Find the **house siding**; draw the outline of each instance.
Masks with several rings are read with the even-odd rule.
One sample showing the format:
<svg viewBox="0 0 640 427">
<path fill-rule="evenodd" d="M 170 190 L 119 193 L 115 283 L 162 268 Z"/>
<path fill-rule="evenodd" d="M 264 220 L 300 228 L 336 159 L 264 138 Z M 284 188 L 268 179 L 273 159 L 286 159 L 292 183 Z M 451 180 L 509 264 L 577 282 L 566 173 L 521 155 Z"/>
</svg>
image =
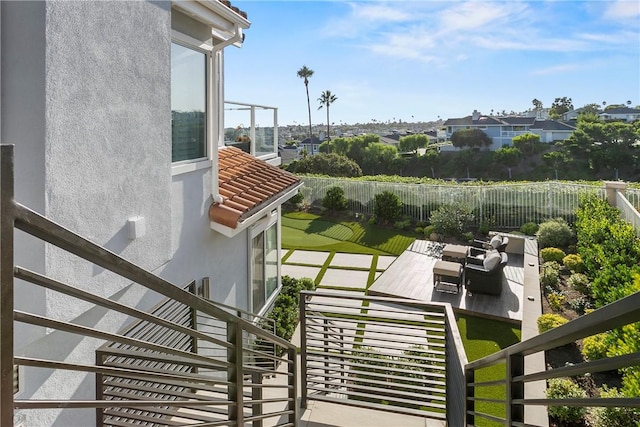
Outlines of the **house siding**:
<svg viewBox="0 0 640 427">
<path fill-rule="evenodd" d="M 248 266 L 249 229 L 231 240 L 211 230 L 208 215 L 211 198 L 211 167 L 172 176 L 171 149 L 171 3 L 138 1 L 118 2 L 54 2 L 1 2 L 2 62 L 2 142 L 16 144 L 16 199 L 71 230 L 178 285 L 208 277 L 212 280 L 211 298 L 247 310 L 249 301 Z M 16 263 L 101 296 L 146 310 L 158 301 L 146 291 L 50 245 L 35 242 L 19 233 L 16 240 Z M 126 317 L 16 281 L 15 309 L 45 315 L 107 331 L 118 331 L 127 321 Z M 48 352 L 56 359 L 93 364 L 97 340 L 16 324 L 15 353 L 28 356 Z M 25 368 L 19 398 L 92 399 L 95 395 L 94 376 Z M 87 426 L 95 424 L 95 410 L 69 410 L 17 411 L 15 418 L 27 425 Z M 134 240 L 129 239 L 127 219 L 137 216 L 145 218 L 145 234 Z"/>
</svg>

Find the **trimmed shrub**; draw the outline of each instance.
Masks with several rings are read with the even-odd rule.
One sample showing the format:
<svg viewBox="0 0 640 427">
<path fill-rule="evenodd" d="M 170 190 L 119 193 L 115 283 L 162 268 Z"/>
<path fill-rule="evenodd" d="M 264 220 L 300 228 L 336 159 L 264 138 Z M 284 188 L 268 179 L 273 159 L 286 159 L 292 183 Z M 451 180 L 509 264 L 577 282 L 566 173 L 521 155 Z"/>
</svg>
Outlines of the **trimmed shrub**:
<svg viewBox="0 0 640 427">
<path fill-rule="evenodd" d="M 586 392 L 571 380 L 566 378 L 558 378 L 548 380 L 548 387 L 546 393 L 547 398 L 551 399 L 586 398 Z M 565 424 L 578 423 L 583 421 L 586 411 L 586 407 L 553 406 L 549 406 L 548 411 L 549 415 L 561 423 Z"/>
<path fill-rule="evenodd" d="M 580 273 L 584 271 L 584 265 L 581 256 L 577 254 L 569 254 L 562 259 L 563 264 L 571 271 L 575 273 Z"/>
<path fill-rule="evenodd" d="M 601 359 L 606 357 L 609 343 L 609 334 L 605 333 L 601 333 L 584 338 L 582 342 L 582 355 L 587 359 L 591 361 Z"/>
<path fill-rule="evenodd" d="M 609 427 L 613 426 L 620 427 L 635 427 L 640 425 L 640 408 L 616 407 L 601 407 L 599 408 L 594 408 L 592 412 L 593 416 L 594 427 Z M 616 388 L 609 388 L 605 385 L 600 391 L 600 396 L 604 398 L 613 398 L 636 397 L 638 396 L 627 396 Z"/>
<path fill-rule="evenodd" d="M 541 248 L 552 247 L 566 247 L 571 244 L 573 237 L 573 233 L 566 221 L 562 218 L 551 219 L 540 224 L 539 228 L 535 235 L 537 239 L 538 243 Z"/>
<path fill-rule="evenodd" d="M 424 234 L 424 228 L 420 226 L 416 227 L 414 231 L 415 231 L 416 234 L 420 234 L 420 235 Z"/>
<path fill-rule="evenodd" d="M 289 199 L 289 203 L 296 207 L 303 202 L 304 198 L 304 195 L 301 193 L 299 192 Z"/>
<path fill-rule="evenodd" d="M 344 194 L 344 190 L 338 186 L 333 186 L 328 189 L 325 196 L 322 201 L 322 206 L 330 210 L 337 211 L 341 211 L 347 209 L 348 205 L 347 200 Z"/>
<path fill-rule="evenodd" d="M 550 307 L 555 311 L 559 311 L 563 308 L 562 307 L 566 301 L 566 296 L 562 294 L 554 292 L 550 293 L 547 297 Z"/>
<path fill-rule="evenodd" d="M 554 261 L 546 262 L 541 266 L 540 277 L 540 281 L 541 285 L 545 288 L 557 289 L 558 285 L 560 265 Z"/>
<path fill-rule="evenodd" d="M 590 297 L 591 293 L 590 283 L 588 278 L 585 274 L 579 273 L 573 273 L 567 280 L 567 284 L 572 288 L 577 291 Z"/>
<path fill-rule="evenodd" d="M 453 236 L 460 236 L 462 233 L 474 219 L 471 207 L 459 202 L 448 205 L 443 205 L 431 214 L 430 218 L 430 222 L 435 228 L 438 233 Z"/>
<path fill-rule="evenodd" d="M 374 210 L 375 216 L 386 223 L 393 223 L 400 216 L 402 208 L 402 203 L 397 195 L 389 191 L 385 191 L 374 196 Z"/>
<path fill-rule="evenodd" d="M 564 251 L 555 247 L 548 247 L 541 249 L 540 253 L 542 258 L 544 262 L 554 261 L 559 263 L 563 261 L 563 260 L 566 255 Z"/>
<path fill-rule="evenodd" d="M 527 222 L 520 227 L 520 232 L 521 232 L 526 235 L 531 236 L 535 236 L 539 228 L 537 224 L 533 222 Z"/>
<path fill-rule="evenodd" d="M 569 306 L 575 311 L 580 314 L 585 314 L 590 308 L 591 310 L 593 306 L 591 302 L 587 297 L 583 296 L 579 296 L 574 298 L 569 301 Z"/>
<path fill-rule="evenodd" d="M 464 240 L 470 243 L 473 242 L 475 236 L 474 235 L 472 232 L 468 232 L 464 233 L 463 236 L 462 236 Z"/>
<path fill-rule="evenodd" d="M 428 238 L 432 235 L 430 234 L 436 233 L 436 229 L 434 225 L 429 225 L 425 227 L 424 228 L 424 235 Z"/>
<path fill-rule="evenodd" d="M 562 325 L 568 322 L 567 319 L 557 314 L 543 314 L 537 318 L 537 324 L 539 333 L 543 333 L 547 331 Z"/>
</svg>

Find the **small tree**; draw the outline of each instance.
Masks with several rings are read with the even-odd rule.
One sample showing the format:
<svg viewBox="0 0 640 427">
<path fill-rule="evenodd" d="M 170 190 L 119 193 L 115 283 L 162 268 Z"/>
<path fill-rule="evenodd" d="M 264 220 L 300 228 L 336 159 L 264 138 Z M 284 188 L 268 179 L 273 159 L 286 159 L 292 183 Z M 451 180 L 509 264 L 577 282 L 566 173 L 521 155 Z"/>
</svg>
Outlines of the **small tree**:
<svg viewBox="0 0 640 427">
<path fill-rule="evenodd" d="M 400 152 L 412 152 L 416 157 L 418 154 L 418 149 L 423 148 L 427 146 L 429 141 L 427 135 L 421 134 L 415 134 L 411 135 L 404 136 L 399 139 L 398 148 Z"/>
<path fill-rule="evenodd" d="M 492 142 L 491 138 L 481 130 L 476 128 L 470 129 L 460 129 L 454 132 L 451 136 L 451 142 L 454 147 L 461 148 L 465 147 L 474 148 L 478 148 L 490 146 Z"/>
<path fill-rule="evenodd" d="M 454 236 L 460 236 L 474 218 L 471 207 L 459 202 L 448 205 L 443 205 L 431 214 L 430 219 L 431 225 L 433 225 L 438 233 Z"/>
<path fill-rule="evenodd" d="M 346 197 L 344 195 L 344 191 L 340 186 L 335 186 L 328 189 L 325 196 L 322 201 L 322 206 L 330 210 L 337 211 L 341 211 L 347 209 L 348 206 Z"/>
<path fill-rule="evenodd" d="M 376 217 L 387 223 L 393 223 L 400 215 L 402 207 L 402 203 L 397 195 L 388 191 L 383 192 L 375 195 L 374 200 L 374 212 Z"/>
<path fill-rule="evenodd" d="M 512 140 L 513 146 L 519 149 L 522 153 L 533 154 L 535 150 L 535 146 L 540 143 L 540 136 L 536 134 L 530 133 L 526 133 L 521 135 L 515 136 Z"/>
<path fill-rule="evenodd" d="M 519 163 L 522 157 L 522 153 L 520 149 L 516 147 L 510 147 L 506 146 L 499 149 L 494 152 L 494 157 L 497 162 L 505 165 L 508 169 L 509 179 L 513 178 L 512 177 L 511 168 Z"/>
</svg>

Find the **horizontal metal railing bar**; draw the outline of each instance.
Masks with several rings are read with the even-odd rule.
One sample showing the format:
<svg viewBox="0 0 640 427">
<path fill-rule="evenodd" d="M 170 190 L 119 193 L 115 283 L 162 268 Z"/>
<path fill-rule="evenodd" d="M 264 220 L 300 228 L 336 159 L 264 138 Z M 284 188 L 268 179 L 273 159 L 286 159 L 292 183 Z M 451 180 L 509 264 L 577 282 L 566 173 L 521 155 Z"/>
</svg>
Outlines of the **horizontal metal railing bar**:
<svg viewBox="0 0 640 427">
<path fill-rule="evenodd" d="M 370 379 L 370 377 L 380 378 L 385 385 L 389 385 L 389 383 L 383 380 L 391 377 L 395 378 L 399 378 L 406 381 L 418 382 L 422 384 L 427 384 L 440 387 L 446 387 L 446 382 L 443 380 L 428 379 L 429 375 L 425 375 L 427 378 L 413 380 L 409 378 L 396 376 L 391 376 L 383 374 L 377 374 L 365 373 L 369 379 L 358 379 L 358 381 L 370 381 L 374 382 L 378 380 Z M 334 384 L 337 382 L 348 381 L 352 381 L 355 377 L 342 376 L 333 374 L 321 373 L 310 374 L 312 375 L 308 375 L 308 383 L 322 383 L 326 380 L 320 380 L 316 378 L 334 379 L 334 381 L 325 381 Z M 336 368 L 330 368 L 329 371 L 336 372 L 348 372 L 352 374 L 355 372 L 349 370 L 339 370 Z M 444 378 L 444 376 L 435 376 L 435 378 Z"/>
<path fill-rule="evenodd" d="M 291 390 L 295 387 L 294 386 L 286 384 L 274 384 L 246 383 L 245 381 L 244 386 L 248 388 L 272 389 L 276 389 Z"/>
<path fill-rule="evenodd" d="M 311 336 L 307 335 L 307 346 L 310 351 L 317 349 L 332 349 L 337 351 L 352 352 L 360 352 L 359 349 L 363 349 L 373 347 L 380 349 L 379 353 L 385 354 L 384 350 L 392 352 L 398 351 L 403 352 L 407 350 L 412 351 L 411 356 L 404 355 L 399 352 L 398 356 L 409 357 L 415 357 L 419 359 L 423 356 L 417 356 L 412 353 L 422 352 L 434 355 L 445 355 L 445 350 L 431 350 L 431 347 L 445 348 L 445 344 L 436 344 L 425 340 L 425 344 L 418 344 L 414 343 L 412 347 L 406 347 L 406 341 L 404 346 L 400 345 L 381 345 L 384 343 L 402 344 L 402 341 L 388 340 L 381 340 L 367 336 L 365 343 L 355 342 L 346 342 L 352 347 L 341 347 L 337 345 L 329 345 L 332 344 L 343 344 L 345 341 L 343 340 L 321 337 L 313 335 Z M 348 339 L 361 339 L 366 337 L 358 336 L 350 336 L 348 335 L 344 337 Z"/>
<path fill-rule="evenodd" d="M 146 352 L 142 351 L 121 349 L 117 348 L 112 348 L 103 352 L 104 356 L 121 357 L 148 362 L 166 362 L 193 367 L 205 367 L 211 370 L 212 366 L 208 363 L 204 363 L 181 356 L 175 356 L 171 355 Z M 221 371 L 225 370 L 225 367 L 221 367 Z"/>
<path fill-rule="evenodd" d="M 229 363 L 198 355 L 199 354 L 174 349 L 170 347 L 159 345 L 145 341 L 116 334 L 102 331 L 76 324 L 56 320 L 37 315 L 16 310 L 14 310 L 14 319 L 19 322 L 45 327 L 80 335 L 126 344 L 174 355 L 183 356 L 189 359 L 200 361 L 207 366 L 216 367 L 229 367 Z"/>
<path fill-rule="evenodd" d="M 433 325 L 434 331 L 440 331 L 440 325 L 444 325 L 444 321 L 440 322 L 440 321 L 415 320 L 413 321 L 405 319 L 395 318 L 388 318 L 361 312 L 355 313 L 331 312 L 324 311 L 319 313 L 315 310 L 310 310 L 309 313 L 318 313 L 316 314 L 309 314 L 309 319 L 320 323 L 319 320 L 331 319 L 335 321 L 338 320 L 342 323 L 359 323 L 366 322 L 374 325 L 385 326 L 402 325 L 408 329 L 422 330 L 425 325 Z"/>
<path fill-rule="evenodd" d="M 626 325 L 637 321 L 640 316 L 640 292 L 637 292 L 564 324 L 527 340 L 513 345 L 488 356 L 469 363 L 465 368 L 468 370 L 490 365 L 502 361 L 509 356 L 516 354 L 527 355 L 547 350 L 571 343 L 577 340 Z"/>
<path fill-rule="evenodd" d="M 14 359 L 14 363 L 20 366 L 28 366 L 49 369 L 59 369 L 73 371 L 97 373 L 117 377 L 136 379 L 151 381 L 150 378 L 155 378 L 159 380 L 154 382 L 166 382 L 166 380 L 182 380 L 191 383 L 198 383 L 229 386 L 231 383 L 225 380 L 218 380 L 213 378 L 195 374 L 180 374 L 154 373 L 141 370 L 124 369 L 115 367 L 109 367 L 93 365 L 84 365 L 53 361 L 41 359 L 20 357 L 16 356 Z"/>
<path fill-rule="evenodd" d="M 411 356 L 405 356 L 393 354 L 377 352 L 368 350 L 360 351 L 361 350 L 346 351 L 343 353 L 333 352 L 317 351 L 315 348 L 307 349 L 307 355 L 309 360 L 314 360 L 318 362 L 332 361 L 334 363 L 338 363 L 334 360 L 339 359 L 343 365 L 347 361 L 356 361 L 360 360 L 364 362 L 374 362 L 372 363 L 364 363 L 359 365 L 369 365 L 374 366 L 386 363 L 391 363 L 404 366 L 427 367 L 438 370 L 445 370 L 445 366 L 436 364 L 431 364 L 427 365 L 418 363 L 412 363 L 395 359 L 400 357 L 407 358 L 411 358 Z M 433 360 L 425 358 L 421 360 L 444 363 L 444 359 L 440 359 L 434 358 Z M 375 356 L 395 356 L 394 360 L 376 358 Z M 375 357 L 365 357 L 372 355 Z M 363 358 L 362 354 L 366 355 Z M 353 353 L 359 353 L 354 355 Z"/>
<path fill-rule="evenodd" d="M 513 399 L 513 404 L 518 404 L 542 406 L 567 406 L 590 407 L 629 407 L 640 408 L 640 398 L 574 398 L 570 399 Z"/>
<path fill-rule="evenodd" d="M 468 411 L 465 413 L 478 417 L 504 425 L 506 425 L 506 419 L 495 416 L 480 412 L 474 411 Z"/>
<path fill-rule="evenodd" d="M 640 352 L 619 356 L 574 364 L 535 373 L 514 377 L 512 381 L 519 382 L 521 381 L 526 382 L 563 377 L 569 377 L 589 373 L 600 372 L 620 369 L 626 367 L 635 366 L 640 364 Z"/>
<path fill-rule="evenodd" d="M 147 423 L 151 423 L 151 425 L 157 424 L 159 420 L 163 422 L 163 427 L 166 426 L 170 427 L 173 426 L 184 426 L 184 422 L 178 422 L 170 420 L 166 416 L 161 418 L 149 416 L 145 416 L 139 413 L 138 415 L 126 417 L 126 421 L 118 420 L 108 419 L 108 422 L 103 422 L 103 425 L 107 426 L 122 427 L 131 427 L 132 424 L 135 425 L 134 423 L 138 423 L 138 425 L 145 425 L 139 422 Z M 103 413 L 114 417 L 117 416 L 121 417 L 123 415 L 120 413 L 115 413 L 112 411 L 104 410 Z"/>
<path fill-rule="evenodd" d="M 205 414 L 227 415 L 228 411 L 221 410 L 220 407 L 227 407 L 232 404 L 229 402 L 222 402 L 211 404 L 206 404 L 207 400 L 203 399 L 199 401 L 187 400 L 170 400 L 164 399 L 152 399 L 158 402 L 154 408 L 147 411 L 168 416 L 180 416 L 185 418 L 196 419 L 202 421 L 213 421 L 215 419 Z M 125 393 L 107 394 L 110 397 L 115 397 L 115 399 L 107 400 L 109 402 L 149 401 L 149 399 L 144 397 L 138 398 L 138 396 Z M 189 409 L 193 411 L 183 413 L 178 411 Z M 207 410 L 203 409 L 203 405 L 199 404 L 205 402 Z M 118 406 L 122 405 L 112 405 L 111 407 Z M 176 407 L 179 409 L 170 409 Z"/>
<path fill-rule="evenodd" d="M 368 325 L 386 327 L 402 325 L 407 331 L 419 331 L 417 332 L 427 331 L 439 333 L 444 333 L 445 329 L 444 324 L 423 321 L 418 325 L 416 321 L 411 324 L 403 323 L 391 323 L 383 321 L 378 321 L 379 317 L 359 317 L 362 315 L 357 315 L 346 317 L 329 317 L 322 315 L 309 314 L 307 317 L 309 326 L 321 327 L 327 330 L 327 325 L 326 321 L 329 319 L 340 322 L 339 330 L 356 330 L 363 328 L 359 325 Z M 413 334 L 407 333 L 402 335 L 410 336 Z M 331 331 L 336 334 L 341 332 L 335 331 Z M 337 329 L 333 325 L 331 329 Z"/>
<path fill-rule="evenodd" d="M 493 381 L 479 382 L 467 383 L 467 386 L 479 387 L 500 386 L 506 385 L 507 383 L 506 379 L 504 380 L 497 380 Z"/>
<path fill-rule="evenodd" d="M 219 426 L 232 427 L 236 427 L 238 426 L 237 421 L 226 419 L 228 420 L 223 420 L 219 421 L 202 423 L 194 424 L 190 424 L 189 427 L 215 427 Z"/>
<path fill-rule="evenodd" d="M 365 338 L 369 341 L 384 343 L 405 344 L 402 348 L 407 350 L 407 340 L 403 340 L 393 337 L 398 337 L 398 335 L 390 334 L 380 334 L 373 330 L 359 329 L 355 333 L 345 332 L 340 336 L 333 334 L 328 334 L 318 331 L 311 331 L 307 328 L 307 341 L 325 341 L 333 343 L 338 343 L 353 344 L 353 346 L 365 346 L 362 342 Z M 433 336 L 426 335 L 422 336 L 410 335 L 406 335 L 403 337 L 413 339 L 417 338 L 425 341 L 420 344 L 414 342 L 411 343 L 413 348 L 418 348 L 418 346 L 423 348 L 434 347 L 445 348 L 444 340 L 439 338 L 436 342 Z M 350 340 L 345 342 L 345 339 Z"/>
<path fill-rule="evenodd" d="M 190 420 L 197 422 L 208 422 L 217 421 L 222 417 L 226 418 L 229 414 L 225 412 L 204 411 L 200 409 L 185 411 L 185 409 L 191 409 L 186 407 L 179 407 L 178 409 L 155 407 L 156 408 L 146 409 L 140 413 L 132 413 L 127 411 L 123 412 L 110 411 L 110 417 L 125 417 L 130 420 L 150 422 L 157 426 L 159 419 L 163 421 L 161 425 L 165 425 L 165 420 L 177 417 Z M 154 417 L 148 414 L 156 414 L 160 417 Z M 177 425 L 185 425 L 184 421 Z M 120 400 L 113 400 L 114 403 Z"/>
<path fill-rule="evenodd" d="M 334 381 L 313 379 L 307 382 L 317 385 L 327 385 L 339 387 L 344 387 L 356 389 L 365 387 L 355 383 L 362 383 L 366 382 L 367 384 L 382 385 L 386 387 L 394 386 L 422 392 L 428 391 L 429 392 L 445 394 L 446 392 L 446 383 L 442 382 L 442 388 L 430 387 L 426 386 L 422 381 L 420 385 L 393 383 L 368 379 L 362 380 L 358 378 L 352 377 L 347 378 L 343 377 L 337 377 L 333 376 L 332 378 L 342 381 Z M 366 389 L 371 389 L 370 387 L 366 387 Z M 318 375 L 319 378 L 324 376 Z M 443 396 L 441 400 L 445 400 Z"/>
<path fill-rule="evenodd" d="M 267 332 L 247 321 L 232 315 L 211 303 L 176 286 L 154 274 L 143 269 L 129 261 L 76 234 L 26 207 L 18 202 L 14 202 L 15 227 L 31 235 L 58 247 L 141 285 L 202 312 L 230 323 L 239 323 L 244 330 L 255 334 L 289 349 L 296 348 L 291 343 L 271 333 Z"/>
<path fill-rule="evenodd" d="M 505 405 L 506 401 L 505 400 L 495 399 L 486 398 L 474 397 L 468 397 L 468 401 L 469 400 L 477 402 L 496 403 L 496 404 Z"/>
<path fill-rule="evenodd" d="M 393 413 L 415 415 L 415 416 L 426 417 L 443 420 L 447 418 L 445 413 L 443 413 L 423 410 L 410 408 L 406 408 L 375 403 L 373 402 L 364 402 L 356 400 L 349 400 L 321 395 L 314 395 L 313 399 L 315 400 L 363 408 L 375 409 Z"/>
<path fill-rule="evenodd" d="M 343 308 L 353 311 L 371 311 L 383 313 L 394 313 L 392 314 L 404 313 L 413 315 L 433 317 L 444 317 L 444 309 L 439 304 L 413 302 L 394 298 L 366 296 L 351 296 L 344 294 L 345 297 L 336 302 L 312 300 L 306 303 L 310 312 L 323 312 L 327 311 L 318 307 Z M 404 307 L 403 311 L 402 309 L 380 305 L 373 306 L 367 305 L 355 307 L 342 301 L 355 300 L 361 301 L 364 304 L 373 302 L 375 303 L 395 305 L 399 307 Z M 313 296 L 336 296 L 321 290 L 303 291 L 306 295 Z"/>
<path fill-rule="evenodd" d="M 166 400 L 79 400 L 75 401 L 71 400 L 38 400 L 34 399 L 28 400 L 15 399 L 14 402 L 14 409 L 53 409 L 72 408 L 79 409 L 119 407 L 139 408 L 144 407 L 173 406 L 184 407 L 186 402 L 177 400 L 176 401 Z M 206 406 L 219 405 L 219 403 L 214 401 L 205 401 L 193 402 L 189 401 L 189 406 Z"/>
<path fill-rule="evenodd" d="M 186 378 L 191 378 L 192 380 L 197 382 L 201 380 L 207 379 L 209 383 L 216 384 L 228 384 L 227 380 L 216 380 L 215 377 L 204 375 L 201 371 L 196 374 L 191 374 L 183 371 L 182 376 Z M 109 362 L 102 365 L 122 370 L 120 371 L 124 373 L 119 375 L 115 374 L 110 374 L 110 376 L 124 378 L 129 378 L 132 376 L 125 374 L 133 368 L 130 364 L 121 362 Z M 162 375 L 163 373 L 174 372 L 181 372 L 177 370 L 157 369 L 153 367 L 141 366 L 135 366 L 136 371 L 143 372 L 148 375 Z"/>
<path fill-rule="evenodd" d="M 270 332 L 273 332 L 275 329 L 275 320 L 265 316 L 261 316 L 240 308 L 225 304 L 224 303 L 209 299 L 206 300 L 211 303 L 226 310 L 233 311 L 247 316 L 253 319 L 251 322 L 255 323 L 264 322 L 271 326 Z M 210 319 L 217 320 L 216 318 L 209 316 L 205 314 L 200 314 L 200 316 Z M 264 325 L 261 326 L 264 328 Z"/>
<path fill-rule="evenodd" d="M 345 369 L 332 367 L 327 367 L 324 373 L 316 372 L 321 370 L 321 366 L 310 368 L 307 382 L 312 382 L 317 377 L 324 378 L 345 379 L 345 377 L 329 373 L 331 372 L 340 373 L 344 372 L 352 375 L 358 373 L 367 377 L 383 380 L 392 379 L 400 379 L 402 382 L 406 377 L 402 375 L 395 375 L 398 374 L 410 374 L 417 375 L 415 371 L 408 371 L 398 372 L 398 370 L 380 367 L 379 370 L 385 370 L 385 372 L 354 371 L 355 365 L 349 369 Z M 422 372 L 418 374 L 424 377 L 418 381 L 425 384 L 441 385 L 446 377 L 445 374 L 441 374 L 432 372 Z"/>
<path fill-rule="evenodd" d="M 100 296 L 87 292 L 75 287 L 68 285 L 22 267 L 16 266 L 14 269 L 14 276 L 19 279 L 60 292 L 73 297 L 107 308 L 144 320 L 190 335 L 199 339 L 205 340 L 223 346 L 229 347 L 231 345 L 224 341 L 214 339 L 193 329 L 187 328 L 169 321 L 165 319 Z"/>
<path fill-rule="evenodd" d="M 118 381 L 104 380 L 103 385 L 114 389 L 119 388 L 131 389 L 147 393 L 157 393 L 173 395 L 177 397 L 188 398 L 201 399 L 201 394 L 192 392 L 186 392 L 177 390 L 163 389 L 158 389 L 157 387 L 141 384 L 136 384 L 129 382 L 124 384 Z M 184 384 L 176 387 L 195 389 L 199 391 L 205 391 L 202 387 L 193 387 L 188 384 Z M 226 389 L 223 391 L 219 391 L 219 395 L 226 395 Z M 108 389 L 102 393 L 106 394 L 109 393 Z M 206 396 L 210 398 L 212 396 L 208 395 Z"/>
<path fill-rule="evenodd" d="M 129 383 L 134 381 L 137 382 L 153 384 L 161 384 L 174 387 L 184 387 L 193 388 L 204 392 L 220 394 L 226 396 L 228 392 L 227 388 L 224 384 L 216 385 L 198 384 L 196 385 L 192 382 L 180 382 L 167 379 L 162 379 L 162 382 L 150 380 L 143 380 L 135 378 L 115 377 L 109 376 L 110 379 L 105 379 L 104 384 L 109 386 L 118 387 L 123 387 L 123 382 L 129 381 L 125 383 L 129 388 Z M 116 378 L 120 378 L 120 380 L 116 380 Z"/>
<path fill-rule="evenodd" d="M 402 394 L 388 389 L 382 390 L 379 388 L 371 388 L 371 390 L 376 392 L 374 394 L 364 393 L 341 389 L 337 391 L 339 394 L 352 397 L 357 397 L 372 400 L 384 400 L 389 403 L 389 406 L 393 406 L 391 403 L 429 407 L 441 409 L 446 409 L 446 405 L 420 400 L 405 399 L 397 396 Z M 323 392 L 332 391 L 322 387 L 314 387 L 312 386 L 307 389 L 313 391 L 321 391 Z"/>
<path fill-rule="evenodd" d="M 417 338 L 427 340 L 434 345 L 444 347 L 444 342 L 434 342 L 434 340 L 440 341 L 444 341 L 445 337 L 436 336 L 426 333 L 420 336 L 415 334 L 404 334 L 400 333 L 396 334 L 392 332 L 380 331 L 374 329 L 360 328 L 360 327 L 351 329 L 347 328 L 339 335 L 334 333 L 330 334 L 318 328 L 308 328 L 306 329 L 308 337 L 317 337 L 318 340 L 323 339 L 327 335 L 334 337 L 358 338 L 361 339 L 365 337 L 361 333 L 368 333 L 367 338 L 373 340 L 386 341 L 399 343 L 404 342 L 406 345 L 406 341 L 392 337 L 402 338 L 403 337 L 412 339 Z M 387 336 L 392 338 L 382 338 Z M 424 328 L 422 331 L 427 332 Z M 351 333 L 351 331 L 355 331 L 355 333 Z"/>
<path fill-rule="evenodd" d="M 244 417 L 244 421 L 245 423 L 262 420 L 275 417 L 278 416 L 289 415 L 293 413 L 293 411 L 289 410 L 285 410 L 281 411 L 278 411 L 259 415 L 247 416 Z"/>
<path fill-rule="evenodd" d="M 446 371 L 446 367 L 442 365 L 427 365 L 416 363 L 401 362 L 393 360 L 388 360 L 356 356 L 352 356 L 348 354 L 339 354 L 325 353 L 307 352 L 307 359 L 309 362 L 316 362 L 318 365 L 324 363 L 338 364 L 346 366 L 357 367 L 361 367 L 366 366 L 372 369 L 390 369 L 391 371 L 406 372 L 414 372 L 409 369 L 399 369 L 385 366 L 391 364 L 405 367 L 412 367 L 424 369 L 431 369 L 437 371 Z M 357 362 L 362 360 L 362 364 Z M 310 363 L 310 367 L 314 364 Z"/>
</svg>

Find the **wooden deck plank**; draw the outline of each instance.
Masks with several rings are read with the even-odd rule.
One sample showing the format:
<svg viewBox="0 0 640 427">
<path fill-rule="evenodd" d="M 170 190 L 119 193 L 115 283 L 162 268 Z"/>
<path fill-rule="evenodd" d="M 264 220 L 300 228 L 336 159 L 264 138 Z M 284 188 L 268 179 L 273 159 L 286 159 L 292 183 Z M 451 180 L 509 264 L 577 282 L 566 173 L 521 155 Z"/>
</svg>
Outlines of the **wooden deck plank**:
<svg viewBox="0 0 640 427">
<path fill-rule="evenodd" d="M 509 262 L 504 271 L 503 293 L 499 296 L 486 295 L 467 292 L 465 287 L 459 294 L 454 294 L 434 291 L 433 284 L 433 266 L 442 247 L 439 243 L 424 241 L 417 241 L 398 257 L 389 267 L 372 285 L 367 291 L 368 295 L 395 297 L 431 302 L 449 302 L 454 309 L 479 315 L 521 322 L 523 311 L 523 287 L 524 279 L 523 254 L 509 254 Z"/>
</svg>

